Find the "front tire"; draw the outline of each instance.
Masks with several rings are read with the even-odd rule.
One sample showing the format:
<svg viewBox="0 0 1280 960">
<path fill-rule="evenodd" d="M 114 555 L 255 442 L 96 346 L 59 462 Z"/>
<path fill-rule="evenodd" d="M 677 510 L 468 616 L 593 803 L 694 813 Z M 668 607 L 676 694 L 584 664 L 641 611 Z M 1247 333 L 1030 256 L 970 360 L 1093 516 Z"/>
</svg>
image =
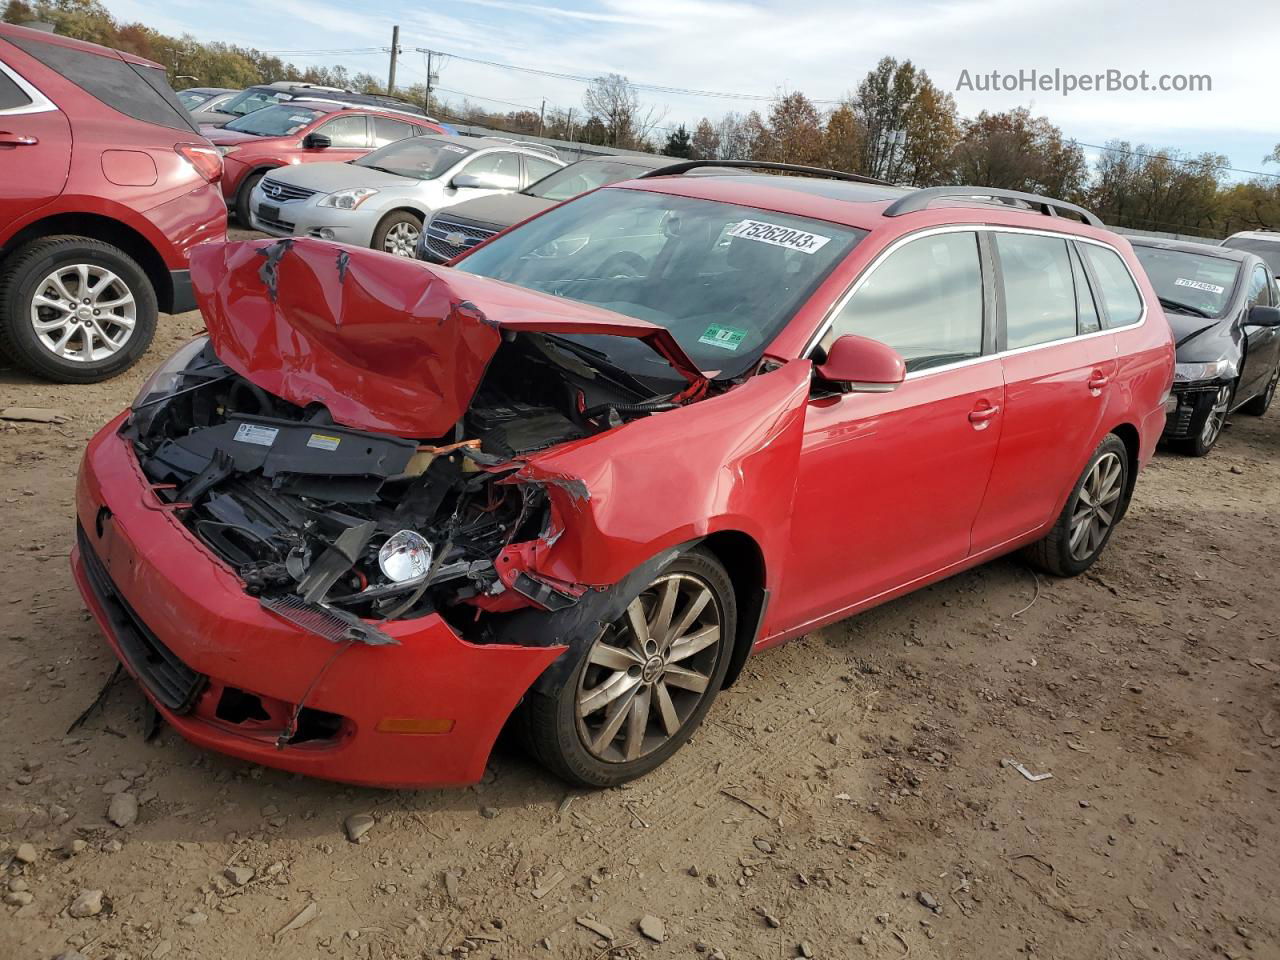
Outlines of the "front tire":
<svg viewBox="0 0 1280 960">
<path fill-rule="evenodd" d="M 590 787 L 610 787 L 635 779 L 655 769 L 687 742 L 702 722 L 724 679 L 736 634 L 736 603 L 731 579 L 715 556 L 696 548 L 678 556 L 661 569 L 615 622 L 608 625 L 596 639 L 569 652 L 577 661 L 548 691 L 531 691 L 523 703 L 520 720 L 527 747 L 539 762 L 568 782 Z"/>
<path fill-rule="evenodd" d="M 241 227 L 251 229 L 251 195 L 254 189 L 261 181 L 268 171 L 261 170 L 250 174 L 244 178 L 236 195 L 235 206 L 236 217 Z"/>
<path fill-rule="evenodd" d="M 1213 396 L 1203 414 L 1203 418 L 1196 421 L 1195 430 L 1192 436 L 1172 441 L 1170 445 L 1174 450 L 1187 456 L 1200 457 L 1206 456 L 1214 447 L 1220 438 L 1230 412 L 1235 389 L 1233 384 L 1223 384 Z"/>
<path fill-rule="evenodd" d="M 416 255 L 416 246 L 423 228 L 423 220 L 412 212 L 399 210 L 387 214 L 376 227 L 371 242 L 371 248 L 398 256 L 413 259 Z"/>
<path fill-rule="evenodd" d="M 1050 574 L 1061 577 L 1076 576 L 1088 569 L 1097 559 L 1108 542 L 1125 509 L 1129 470 L 1128 449 L 1116 434 L 1109 434 L 1094 451 L 1053 528 L 1045 538 L 1026 548 L 1023 553 L 1033 565 Z"/>
<path fill-rule="evenodd" d="M 155 289 L 139 265 L 120 249 L 101 241 L 77 236 L 61 236 L 39 239 L 17 249 L 0 270 L 0 350 L 32 373 L 60 383 L 95 383 L 111 378 L 132 366 L 151 345 L 159 318 Z"/>
</svg>

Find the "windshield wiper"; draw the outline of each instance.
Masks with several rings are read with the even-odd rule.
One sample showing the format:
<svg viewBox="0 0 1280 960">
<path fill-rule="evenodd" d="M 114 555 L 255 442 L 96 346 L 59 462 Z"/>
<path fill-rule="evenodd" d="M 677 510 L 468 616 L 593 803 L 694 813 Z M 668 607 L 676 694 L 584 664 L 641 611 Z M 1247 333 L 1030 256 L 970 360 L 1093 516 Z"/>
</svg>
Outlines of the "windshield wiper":
<svg viewBox="0 0 1280 960">
<path fill-rule="evenodd" d="M 355 161 L 351 161 L 355 165 L 363 166 L 364 168 L 386 173 L 395 176 L 404 176 L 403 174 L 395 170 L 375 165 L 358 163 Z"/>
<path fill-rule="evenodd" d="M 557 346 L 578 357 L 589 361 L 595 365 L 612 380 L 627 388 L 643 395 L 649 392 L 648 388 L 631 372 L 619 365 L 604 352 L 569 340 L 563 336 L 548 333 L 542 335 Z"/>
<path fill-rule="evenodd" d="M 1159 295 L 1158 300 L 1162 307 L 1206 319 L 1213 319 L 1213 315 L 1202 309 L 1174 300 Z"/>
</svg>

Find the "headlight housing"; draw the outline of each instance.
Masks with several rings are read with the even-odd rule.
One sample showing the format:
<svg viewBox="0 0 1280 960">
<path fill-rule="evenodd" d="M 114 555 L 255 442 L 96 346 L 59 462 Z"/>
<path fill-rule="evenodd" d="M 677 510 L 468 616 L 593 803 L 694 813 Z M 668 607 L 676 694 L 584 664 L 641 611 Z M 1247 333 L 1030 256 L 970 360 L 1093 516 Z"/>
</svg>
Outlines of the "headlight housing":
<svg viewBox="0 0 1280 960">
<path fill-rule="evenodd" d="M 346 210 L 354 210 L 370 197 L 379 192 L 373 188 L 350 188 L 331 193 L 320 200 L 317 206 Z"/>
<path fill-rule="evenodd" d="M 199 336 L 187 342 L 159 366 L 145 382 L 131 405 L 132 409 L 155 403 L 175 393 L 184 386 L 183 378 L 188 369 L 194 365 L 209 343 L 209 336 Z"/>
<path fill-rule="evenodd" d="M 1227 358 L 1222 358 L 1209 362 L 1175 363 L 1174 383 L 1185 383 L 1209 380 L 1226 379 L 1233 379 L 1237 373 L 1236 365 L 1234 361 Z"/>
</svg>

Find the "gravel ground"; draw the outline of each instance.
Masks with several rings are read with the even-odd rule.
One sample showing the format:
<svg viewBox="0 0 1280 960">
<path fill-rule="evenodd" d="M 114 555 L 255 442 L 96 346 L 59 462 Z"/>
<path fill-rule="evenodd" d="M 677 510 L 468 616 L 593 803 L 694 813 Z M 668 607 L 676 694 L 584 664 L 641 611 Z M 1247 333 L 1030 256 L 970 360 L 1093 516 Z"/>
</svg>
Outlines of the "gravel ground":
<svg viewBox="0 0 1280 960">
<path fill-rule="evenodd" d="M 481 785 L 458 791 L 376 791 L 302 779 L 201 752 L 167 731 L 144 743 L 142 696 L 125 680 L 83 728 L 68 730 L 115 667 L 68 574 L 74 474 L 86 438 L 130 399 L 149 369 L 201 324 L 193 314 L 166 319 L 150 355 L 131 373 L 104 385 L 59 388 L 0 367 L 0 405 L 58 407 L 70 418 L 64 424 L 0 424 L 0 535 L 6 563 L 0 598 L 0 863 L 8 886 L 0 912 L 0 957 L 45 958 L 69 951 L 98 958 L 495 957 L 944 958 L 1280 957 L 1277 790 L 1280 786 L 1280 652 L 1276 651 L 1280 421 L 1239 416 L 1208 460 L 1161 455 L 1141 478 L 1131 512 L 1101 562 L 1075 581 L 1038 580 L 1014 559 L 995 562 L 751 660 L 739 684 L 721 696 L 696 740 L 656 773 L 629 787 L 599 792 L 571 791 L 501 744 Z M 1053 777 L 1031 783 L 1006 758 Z"/>
</svg>

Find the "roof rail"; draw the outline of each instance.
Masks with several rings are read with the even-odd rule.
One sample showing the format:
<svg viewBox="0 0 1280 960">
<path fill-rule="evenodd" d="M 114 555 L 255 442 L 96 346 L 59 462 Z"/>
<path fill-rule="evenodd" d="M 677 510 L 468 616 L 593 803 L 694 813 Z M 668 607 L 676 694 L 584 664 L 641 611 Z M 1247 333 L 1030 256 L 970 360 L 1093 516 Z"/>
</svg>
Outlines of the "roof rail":
<svg viewBox="0 0 1280 960">
<path fill-rule="evenodd" d="M 555 159 L 560 159 L 559 153 L 550 145 L 534 141 L 526 141 L 508 137 L 495 136 L 484 134 L 476 138 L 520 147 L 548 155 Z"/>
<path fill-rule="evenodd" d="M 1019 202 L 1024 203 L 1046 216 L 1056 217 L 1065 214 L 1074 215 L 1087 225 L 1103 228 L 1103 222 L 1091 212 L 1075 204 L 1036 194 L 1004 189 L 973 186 L 941 186 L 918 189 L 895 201 L 884 210 L 884 216 L 893 217 L 926 209 L 932 201 L 940 199 L 991 199 L 1002 203 Z"/>
<path fill-rule="evenodd" d="M 680 175 L 696 169 L 710 167 L 775 170 L 783 172 L 798 173 L 833 179 L 886 186 L 893 186 L 884 180 L 852 173 L 816 167 L 778 162 L 746 160 L 690 160 L 676 162 L 647 172 L 636 179 L 664 175 Z"/>
</svg>

